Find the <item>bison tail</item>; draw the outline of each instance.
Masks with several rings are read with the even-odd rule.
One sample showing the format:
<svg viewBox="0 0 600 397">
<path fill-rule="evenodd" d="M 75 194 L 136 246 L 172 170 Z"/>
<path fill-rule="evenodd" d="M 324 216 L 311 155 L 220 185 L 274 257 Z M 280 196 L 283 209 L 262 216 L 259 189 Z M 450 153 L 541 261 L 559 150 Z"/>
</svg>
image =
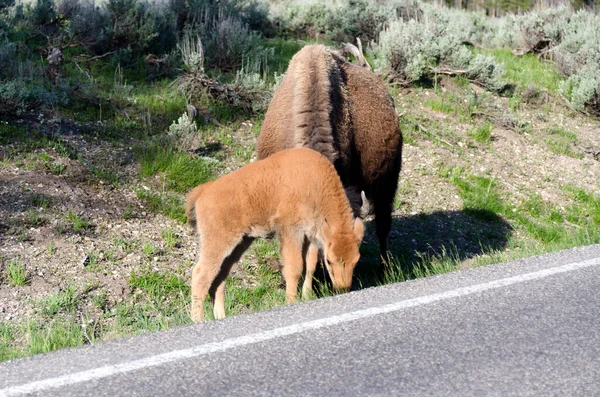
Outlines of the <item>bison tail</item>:
<svg viewBox="0 0 600 397">
<path fill-rule="evenodd" d="M 196 207 L 196 202 L 206 188 L 209 183 L 202 184 L 193 189 L 188 195 L 186 199 L 185 209 L 185 213 L 187 218 L 187 223 L 192 229 L 194 233 L 196 231 L 197 221 L 196 212 L 195 205 Z"/>
</svg>

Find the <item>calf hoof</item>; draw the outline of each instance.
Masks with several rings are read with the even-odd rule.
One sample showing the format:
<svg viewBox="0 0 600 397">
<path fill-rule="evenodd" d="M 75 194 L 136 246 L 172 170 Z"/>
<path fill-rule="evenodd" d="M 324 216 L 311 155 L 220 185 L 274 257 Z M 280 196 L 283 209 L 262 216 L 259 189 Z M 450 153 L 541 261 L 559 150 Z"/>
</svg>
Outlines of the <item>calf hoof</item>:
<svg viewBox="0 0 600 397">
<path fill-rule="evenodd" d="M 203 310 L 202 306 L 198 307 L 193 307 L 191 313 L 191 318 L 193 322 L 197 323 L 203 321 Z"/>
</svg>

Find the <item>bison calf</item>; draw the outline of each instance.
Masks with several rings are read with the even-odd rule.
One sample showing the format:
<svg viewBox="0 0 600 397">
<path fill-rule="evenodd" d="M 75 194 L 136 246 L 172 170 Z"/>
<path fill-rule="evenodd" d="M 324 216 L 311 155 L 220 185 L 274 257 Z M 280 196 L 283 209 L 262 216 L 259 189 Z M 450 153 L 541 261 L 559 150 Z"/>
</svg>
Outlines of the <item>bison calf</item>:
<svg viewBox="0 0 600 397">
<path fill-rule="evenodd" d="M 306 271 L 303 289 L 303 295 L 312 290 L 312 279 L 316 266 L 319 250 L 323 251 L 327 269 L 336 289 L 343 290 L 350 288 L 354 268 L 360 257 L 359 248 L 364 230 L 362 220 L 353 218 L 352 210 L 335 169 L 325 157 L 311 149 L 290 149 L 250 164 L 215 181 L 200 185 L 191 191 L 187 197 L 186 210 L 189 224 L 196 228 L 200 242 L 200 255 L 192 275 L 192 319 L 200 322 L 203 318 L 203 302 L 209 293 L 214 303 L 214 314 L 216 318 L 225 318 L 224 295 L 225 280 L 231 268 L 256 237 L 264 237 L 274 232 L 278 234 L 283 265 L 283 273 L 286 283 L 286 300 L 291 303 L 296 299 L 298 283 L 306 263 Z M 303 248 L 306 242 L 309 246 L 304 257 Z"/>
</svg>

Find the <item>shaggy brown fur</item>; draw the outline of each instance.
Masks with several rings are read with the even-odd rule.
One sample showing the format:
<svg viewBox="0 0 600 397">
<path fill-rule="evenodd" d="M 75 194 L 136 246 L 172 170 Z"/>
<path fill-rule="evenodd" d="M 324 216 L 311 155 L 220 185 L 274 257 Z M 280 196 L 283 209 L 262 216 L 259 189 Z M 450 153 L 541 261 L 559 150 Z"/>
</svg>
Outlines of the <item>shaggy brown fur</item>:
<svg viewBox="0 0 600 397">
<path fill-rule="evenodd" d="M 358 216 L 361 203 L 359 192 L 364 191 L 374 210 L 381 255 L 385 259 L 387 255 L 387 238 L 391 228 L 391 215 L 401 164 L 402 138 L 393 101 L 386 87 L 370 70 L 347 62 L 335 53 L 320 45 L 305 46 L 292 58 L 286 74 L 275 94 L 266 114 L 258 141 L 258 156 L 262 159 L 284 149 L 292 147 L 309 147 L 322 153 L 334 164 L 345 187 L 356 216 Z"/>
<path fill-rule="evenodd" d="M 196 228 L 200 242 L 200 258 L 192 273 L 192 320 L 201 321 L 203 317 L 203 302 L 209 293 L 214 303 L 214 318 L 225 318 L 224 295 L 225 280 L 233 264 L 237 262 L 254 238 L 266 236 L 273 232 L 277 232 L 280 242 L 283 273 L 286 283 L 286 300 L 291 303 L 296 299 L 298 282 L 306 264 L 303 295 L 310 293 L 319 250 L 323 250 L 329 273 L 336 289 L 344 290 L 350 287 L 354 268 L 360 257 L 359 248 L 364 229 L 361 219 L 353 219 L 352 210 L 335 169 L 325 157 L 310 149 L 301 148 L 282 151 L 264 160 L 259 160 L 215 181 L 200 185 L 189 193 L 186 204 L 186 212 L 190 225 Z M 304 258 L 302 249 L 307 247 Z"/>
</svg>

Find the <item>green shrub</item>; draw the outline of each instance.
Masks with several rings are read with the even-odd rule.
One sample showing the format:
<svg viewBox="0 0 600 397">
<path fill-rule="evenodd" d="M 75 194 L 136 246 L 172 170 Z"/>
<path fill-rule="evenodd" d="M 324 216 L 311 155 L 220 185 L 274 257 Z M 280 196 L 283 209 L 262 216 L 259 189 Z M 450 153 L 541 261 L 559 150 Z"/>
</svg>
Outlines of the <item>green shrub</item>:
<svg viewBox="0 0 600 397">
<path fill-rule="evenodd" d="M 564 26 L 568 21 L 569 13 L 566 7 L 558 7 L 556 8 L 551 8 L 538 12 L 531 12 L 521 15 L 515 16 L 515 22 L 516 36 L 518 39 L 518 44 L 523 52 L 533 51 L 539 52 L 556 45 L 561 41 Z"/>
<path fill-rule="evenodd" d="M 244 60 L 253 59 L 261 59 L 269 53 L 262 45 L 262 41 L 259 34 L 250 30 L 249 26 L 240 18 L 232 13 L 228 13 L 225 9 L 221 8 L 216 11 L 205 10 L 203 17 L 192 29 L 191 34 L 200 36 L 204 51 L 205 65 L 209 68 L 217 68 L 227 71 L 236 71 L 242 66 Z"/>
<path fill-rule="evenodd" d="M 0 115 L 12 116 L 13 115 L 20 115 L 29 110 L 35 109 L 42 105 L 50 105 L 54 103 L 56 98 L 52 94 L 40 87 L 29 87 L 22 81 L 20 82 L 13 80 L 0 84 Z"/>
<path fill-rule="evenodd" d="M 8 77 L 11 70 L 14 67 L 15 63 L 16 48 L 15 44 L 3 39 L 0 34 L 0 78 L 4 78 Z"/>
<path fill-rule="evenodd" d="M 580 11 L 571 16 L 568 22 L 564 24 L 562 32 L 562 41 L 554 48 L 553 57 L 560 72 L 569 77 L 561 86 L 562 93 L 571 103 L 576 110 L 582 110 L 587 107 L 596 112 L 600 112 L 600 70 L 598 66 L 600 62 L 600 16 L 584 11 Z"/>
<path fill-rule="evenodd" d="M 492 91 L 499 92 L 505 90 L 507 85 L 500 80 L 504 73 L 502 66 L 496 62 L 493 57 L 480 55 L 474 57 L 472 53 L 463 43 L 472 39 L 476 29 L 468 29 L 464 26 L 474 26 L 474 19 L 463 18 L 462 24 L 455 24 L 450 18 L 451 14 L 446 15 L 439 9 L 431 7 L 425 7 L 422 22 L 412 19 L 406 22 L 402 20 L 393 21 L 380 35 L 380 39 L 376 49 L 377 55 L 377 66 L 388 69 L 392 78 L 404 83 L 408 83 L 421 80 L 433 80 L 437 68 L 449 68 L 466 74 L 469 79 Z"/>
</svg>

